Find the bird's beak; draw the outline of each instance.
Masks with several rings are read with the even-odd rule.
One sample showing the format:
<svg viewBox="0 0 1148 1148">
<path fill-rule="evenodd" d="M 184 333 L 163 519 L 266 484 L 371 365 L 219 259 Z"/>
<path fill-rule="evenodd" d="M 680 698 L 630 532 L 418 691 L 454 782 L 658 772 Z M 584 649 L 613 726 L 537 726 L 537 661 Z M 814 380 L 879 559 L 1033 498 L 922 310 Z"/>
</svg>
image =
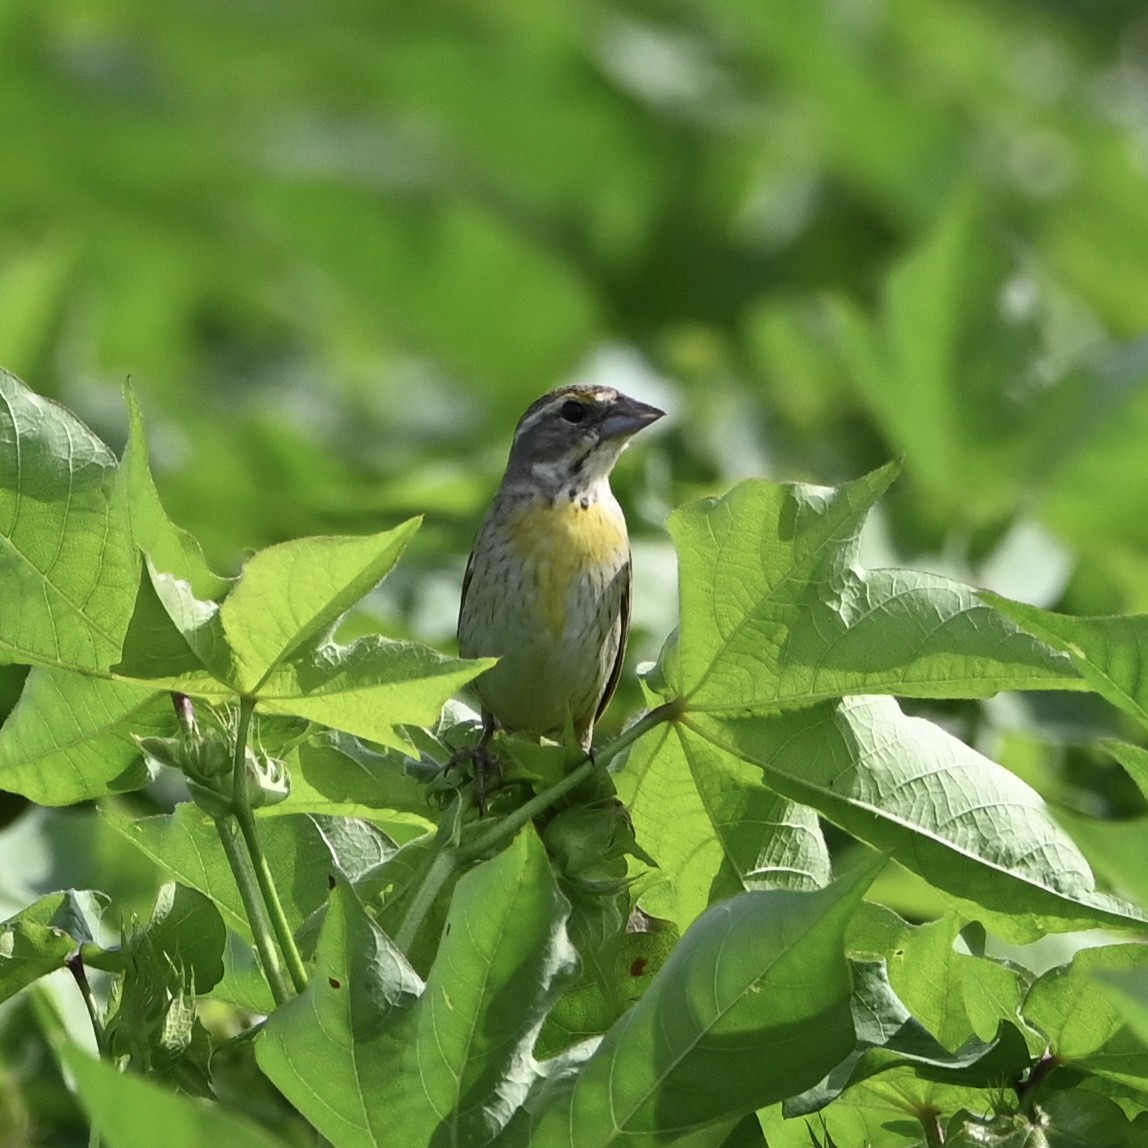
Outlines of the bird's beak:
<svg viewBox="0 0 1148 1148">
<path fill-rule="evenodd" d="M 604 419 L 600 424 L 600 435 L 601 439 L 628 438 L 663 416 L 665 412 L 651 405 L 643 403 L 627 396 L 620 396 Z"/>
</svg>

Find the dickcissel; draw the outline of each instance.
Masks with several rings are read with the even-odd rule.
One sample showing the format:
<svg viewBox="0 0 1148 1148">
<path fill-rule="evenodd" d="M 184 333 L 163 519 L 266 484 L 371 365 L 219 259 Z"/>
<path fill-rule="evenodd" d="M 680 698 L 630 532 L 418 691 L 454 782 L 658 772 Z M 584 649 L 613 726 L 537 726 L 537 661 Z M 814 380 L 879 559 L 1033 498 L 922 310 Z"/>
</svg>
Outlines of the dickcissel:
<svg viewBox="0 0 1148 1148">
<path fill-rule="evenodd" d="M 459 653 L 466 657 L 498 656 L 499 662 L 477 678 L 474 687 L 483 708 L 484 746 L 496 728 L 562 736 L 571 726 L 582 748 L 589 751 L 594 724 L 608 704 L 618 682 L 629 628 L 631 561 L 625 517 L 609 486 L 609 474 L 631 437 L 665 413 L 608 387 L 575 384 L 554 390 L 534 402 L 519 420 L 500 487 L 477 533 L 464 578 L 458 628 Z"/>
</svg>

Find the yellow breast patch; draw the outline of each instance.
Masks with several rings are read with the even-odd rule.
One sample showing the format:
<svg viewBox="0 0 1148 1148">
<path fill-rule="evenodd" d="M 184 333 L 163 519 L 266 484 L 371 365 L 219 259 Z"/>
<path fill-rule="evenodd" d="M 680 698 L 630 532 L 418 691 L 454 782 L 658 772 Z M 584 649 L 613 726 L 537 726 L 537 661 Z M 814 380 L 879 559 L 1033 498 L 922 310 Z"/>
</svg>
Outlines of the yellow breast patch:
<svg viewBox="0 0 1148 1148">
<path fill-rule="evenodd" d="M 565 631 L 568 595 L 571 584 L 578 575 L 618 567 L 625 559 L 628 544 L 624 520 L 612 499 L 594 501 L 584 508 L 577 502 L 564 500 L 557 505 L 547 504 L 528 507 L 511 523 L 510 534 L 515 552 L 534 573 L 540 620 L 556 638 Z"/>
</svg>

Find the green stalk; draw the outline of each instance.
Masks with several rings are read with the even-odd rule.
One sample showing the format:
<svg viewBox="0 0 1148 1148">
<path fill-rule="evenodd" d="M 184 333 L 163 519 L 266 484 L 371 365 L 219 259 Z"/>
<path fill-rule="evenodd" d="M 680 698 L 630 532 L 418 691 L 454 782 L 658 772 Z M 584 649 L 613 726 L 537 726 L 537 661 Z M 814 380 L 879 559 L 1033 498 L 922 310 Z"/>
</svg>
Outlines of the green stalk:
<svg viewBox="0 0 1148 1148">
<path fill-rule="evenodd" d="M 99 1056 L 103 1059 L 108 1059 L 109 1053 L 104 1025 L 87 977 L 82 954 L 78 951 L 66 960 L 66 967 L 71 974 L 79 990 L 89 1017 Z"/>
<path fill-rule="evenodd" d="M 250 726 L 255 706 L 255 699 L 244 695 L 240 700 L 239 718 L 234 747 L 232 804 L 233 812 L 242 835 L 262 900 L 296 993 L 302 993 L 307 985 L 307 974 L 288 922 L 258 835 L 247 786 L 246 752 Z"/>
<path fill-rule="evenodd" d="M 479 858 L 516 834 L 521 827 L 553 805 L 567 793 L 576 788 L 594 773 L 652 729 L 677 715 L 680 704 L 673 700 L 650 711 L 593 756 L 587 754 L 586 759 L 557 783 L 528 801 L 501 820 L 483 835 L 456 852 L 463 863 Z"/>
<path fill-rule="evenodd" d="M 502 843 L 511 839 L 522 827 L 551 806 L 645 734 L 658 725 L 677 716 L 681 703 L 673 700 L 651 710 L 606 746 L 596 756 L 587 755 L 585 760 L 559 781 L 512 812 L 468 845 L 452 849 L 445 849 L 435 857 L 396 935 L 396 945 L 406 953 L 441 890 L 455 871 L 489 853 Z"/>
<path fill-rule="evenodd" d="M 248 855 L 240 846 L 230 820 L 217 817 L 215 824 L 225 853 L 242 900 L 259 958 L 276 1004 L 284 1004 L 291 996 L 291 991 L 271 931 Z"/>
</svg>

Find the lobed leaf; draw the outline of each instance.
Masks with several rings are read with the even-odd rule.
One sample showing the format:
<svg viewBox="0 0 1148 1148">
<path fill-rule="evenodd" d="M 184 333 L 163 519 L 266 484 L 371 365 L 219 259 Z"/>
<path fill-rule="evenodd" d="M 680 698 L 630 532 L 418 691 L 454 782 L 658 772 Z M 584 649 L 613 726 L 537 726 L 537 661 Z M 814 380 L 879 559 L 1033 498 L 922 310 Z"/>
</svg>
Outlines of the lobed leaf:
<svg viewBox="0 0 1148 1148">
<path fill-rule="evenodd" d="M 287 542 L 259 552 L 246 563 L 238 583 L 221 608 L 221 626 L 235 657 L 235 681 L 239 692 L 258 695 L 277 667 L 302 647 L 327 634 L 336 621 L 388 573 L 421 522 L 413 518 L 397 528 L 373 535 L 358 537 L 310 537 Z"/>
<path fill-rule="evenodd" d="M 970 588 L 939 576 L 904 570 L 863 571 L 857 563 L 858 537 L 865 515 L 897 473 L 889 466 L 835 489 L 747 480 L 719 499 L 706 499 L 675 511 L 667 522 L 680 559 L 681 628 L 676 659 L 664 668 L 671 686 L 696 711 L 769 710 L 858 693 L 886 693 L 917 697 L 984 697 L 1005 689 L 1084 689 L 1070 662 L 992 610 Z"/>
<path fill-rule="evenodd" d="M 1115 706 L 1131 716 L 1144 728 L 1148 729 L 1148 675 L 1143 670 L 1148 661 L 1148 615 L 1136 615 L 1105 617 L 1071 617 L 1010 600 L 986 591 L 980 596 L 1003 615 L 1069 656 L 1080 674 L 1091 687 Z"/>
<path fill-rule="evenodd" d="M 211 572 L 195 537 L 171 523 L 162 505 L 148 463 L 148 449 L 141 412 L 133 389 L 129 383 L 123 388 L 129 416 L 129 436 L 116 476 L 118 497 L 126 508 L 130 531 L 135 547 L 149 554 L 157 569 L 187 581 L 197 596 L 207 599 L 217 599 L 227 593 L 231 583 Z"/>
</svg>

